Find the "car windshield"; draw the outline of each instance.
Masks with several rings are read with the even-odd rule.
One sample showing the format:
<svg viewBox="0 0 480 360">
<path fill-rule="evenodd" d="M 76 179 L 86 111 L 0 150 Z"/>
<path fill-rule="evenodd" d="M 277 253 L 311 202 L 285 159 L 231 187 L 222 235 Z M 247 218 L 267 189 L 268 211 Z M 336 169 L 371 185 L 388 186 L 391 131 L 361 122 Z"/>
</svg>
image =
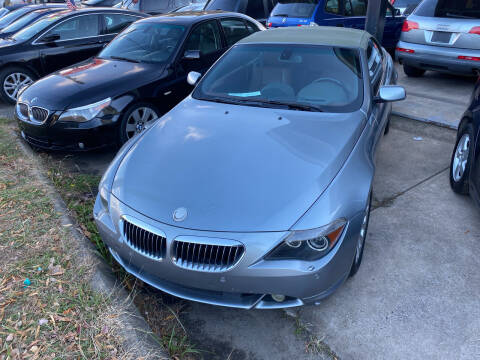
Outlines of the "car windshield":
<svg viewBox="0 0 480 360">
<path fill-rule="evenodd" d="M 9 10 L 5 8 L 0 8 L 0 19 L 6 14 L 10 11 Z"/>
<path fill-rule="evenodd" d="M 419 5 L 414 13 L 417 16 L 432 17 L 468 19 L 480 19 L 480 1 L 476 0 L 425 0 Z"/>
<path fill-rule="evenodd" d="M 272 11 L 271 16 L 289 17 L 296 18 L 310 18 L 312 15 L 319 0 L 280 0 L 276 5 Z"/>
<path fill-rule="evenodd" d="M 394 5 L 397 8 L 406 8 L 413 5 L 417 5 L 422 1 L 420 0 L 395 0 Z"/>
<path fill-rule="evenodd" d="M 44 14 L 48 12 L 49 12 L 53 11 L 49 9 L 47 10 L 42 10 L 34 11 L 20 18 L 3 29 L 2 32 L 14 33 L 18 31 L 24 27 L 28 24 L 32 22 L 36 19 L 40 17 Z"/>
<path fill-rule="evenodd" d="M 183 37 L 186 27 L 178 25 L 149 22 L 142 22 L 132 25 L 119 35 L 100 53 L 99 58 L 116 59 L 128 61 L 139 62 L 162 63 L 167 62 L 177 48 L 180 41 Z"/>
<path fill-rule="evenodd" d="M 363 82 L 358 50 L 335 47 L 310 45 L 274 44 L 245 44 L 235 46 L 206 74 L 193 93 L 193 97 L 197 99 L 253 106 L 283 108 L 310 111 L 333 112 L 351 112 L 359 109 L 363 101 Z"/>
<path fill-rule="evenodd" d="M 7 14 L 3 17 L 0 20 L 0 28 L 7 26 L 18 19 L 22 16 L 31 11 L 32 10 L 27 7 L 23 7 L 21 8 L 13 11 Z"/>
<path fill-rule="evenodd" d="M 47 16 L 43 17 L 32 24 L 28 26 L 14 34 L 11 38 L 16 41 L 20 42 L 28 40 L 38 34 L 50 25 L 62 17 L 55 14 L 52 14 Z"/>
</svg>

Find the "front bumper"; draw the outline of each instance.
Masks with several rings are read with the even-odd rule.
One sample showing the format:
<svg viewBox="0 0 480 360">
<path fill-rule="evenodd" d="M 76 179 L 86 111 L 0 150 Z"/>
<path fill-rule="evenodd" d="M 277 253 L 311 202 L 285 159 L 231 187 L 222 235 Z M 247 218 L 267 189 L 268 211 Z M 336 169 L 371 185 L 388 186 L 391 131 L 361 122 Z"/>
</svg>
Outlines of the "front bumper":
<svg viewBox="0 0 480 360">
<path fill-rule="evenodd" d="M 61 122 L 55 121 L 59 114 L 54 113 L 49 116 L 46 122 L 42 124 L 38 124 L 22 120 L 16 113 L 15 116 L 23 139 L 32 145 L 36 147 L 48 150 L 81 151 L 92 150 L 116 144 L 117 140 L 117 116 L 107 120 L 98 118 L 82 123 L 73 123 Z"/>
<path fill-rule="evenodd" d="M 354 258 L 356 242 L 362 219 L 361 214 L 350 220 L 341 238 L 334 249 L 322 259 L 312 262 L 292 260 L 272 261 L 263 261 L 263 256 L 280 243 L 287 233 L 283 232 L 257 233 L 222 233 L 190 230 L 160 223 L 144 216 L 127 206 L 111 195 L 108 212 L 98 196 L 94 209 L 94 216 L 101 237 L 115 259 L 128 272 L 152 286 L 177 297 L 209 304 L 248 309 L 256 308 L 261 309 L 284 308 L 316 303 L 333 293 L 347 278 Z M 207 272 L 181 268 L 173 263 L 171 251 L 173 240 L 180 236 L 202 237 L 230 239 L 240 242 L 245 246 L 245 254 L 235 267 L 225 272 Z M 122 235 L 121 220 L 125 216 L 134 218 L 148 228 L 155 228 L 165 234 L 166 242 L 166 253 L 162 260 L 153 259 L 138 252 L 128 245 Z M 284 302 L 275 302 L 270 294 L 285 295 Z"/>
<path fill-rule="evenodd" d="M 480 50 L 459 49 L 439 46 L 417 44 L 399 41 L 397 48 L 413 50 L 414 54 L 396 50 L 396 57 L 401 64 L 405 64 L 414 67 L 426 70 L 430 70 L 448 73 L 470 75 L 474 75 L 480 68 L 480 61 L 462 60 L 458 56 L 466 56 L 480 58 Z"/>
</svg>

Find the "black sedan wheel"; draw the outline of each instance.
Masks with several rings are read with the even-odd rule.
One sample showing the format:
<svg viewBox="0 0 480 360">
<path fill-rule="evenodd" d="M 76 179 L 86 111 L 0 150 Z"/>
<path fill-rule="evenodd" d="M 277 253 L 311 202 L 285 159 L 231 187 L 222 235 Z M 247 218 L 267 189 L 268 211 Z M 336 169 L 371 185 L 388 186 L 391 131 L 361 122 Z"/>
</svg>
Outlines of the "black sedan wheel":
<svg viewBox="0 0 480 360">
<path fill-rule="evenodd" d="M 469 193 L 469 176 L 471 164 L 472 151 L 473 149 L 472 142 L 474 138 L 472 126 L 469 124 L 463 128 L 459 134 L 458 138 L 451 161 L 450 172 L 450 183 L 453 190 L 457 193 L 465 195 Z"/>
<path fill-rule="evenodd" d="M 136 103 L 128 109 L 125 113 L 122 118 L 120 129 L 119 140 L 122 145 L 124 143 L 134 136 L 142 132 L 149 123 L 157 119 L 159 112 L 157 108 L 151 104 L 145 103 Z"/>
<path fill-rule="evenodd" d="M 370 193 L 369 199 L 364 214 L 360 231 L 358 237 L 356 247 L 356 251 L 354 261 L 349 274 L 350 277 L 354 276 L 358 271 L 360 267 L 362 261 L 364 249 L 365 242 L 367 235 L 370 216 L 371 209 L 372 193 Z"/>
<path fill-rule="evenodd" d="M 0 71 L 0 83 L 1 87 L 0 92 L 0 96 L 4 101 L 8 103 L 15 104 L 18 96 L 19 91 L 23 88 L 33 83 L 36 77 L 33 73 L 26 69 L 18 67 L 8 67 Z"/>
</svg>

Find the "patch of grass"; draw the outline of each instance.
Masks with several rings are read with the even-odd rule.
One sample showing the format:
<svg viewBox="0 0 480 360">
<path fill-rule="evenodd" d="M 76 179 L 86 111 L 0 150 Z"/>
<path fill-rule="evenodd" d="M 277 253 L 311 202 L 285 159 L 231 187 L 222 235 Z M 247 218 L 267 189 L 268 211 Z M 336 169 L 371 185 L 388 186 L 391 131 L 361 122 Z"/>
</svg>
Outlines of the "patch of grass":
<svg viewBox="0 0 480 360">
<path fill-rule="evenodd" d="M 66 227 L 61 225 L 60 219 L 42 183 L 35 175 L 33 169 L 35 165 L 19 149 L 6 120 L 0 120 L 0 360 L 21 358 L 42 359 L 103 359 L 128 358 L 120 346 L 121 340 L 116 330 L 120 327 L 109 298 L 92 291 L 89 286 L 90 270 L 93 266 L 78 256 L 79 248 Z"/>
<path fill-rule="evenodd" d="M 66 165 L 62 160 L 43 152 L 41 156 L 47 170 L 47 174 L 64 201 L 71 213 L 76 219 L 85 236 L 94 244 L 98 252 L 111 267 L 119 280 L 131 294 L 135 303 L 156 335 L 158 341 L 168 352 L 173 359 L 184 360 L 197 359 L 201 358 L 199 351 L 194 348 L 189 340 L 188 336 L 179 319 L 179 314 L 183 307 L 183 302 L 177 299 L 173 300 L 179 305 L 173 308 L 167 305 L 163 300 L 168 298 L 167 302 L 172 301 L 168 295 L 156 291 L 154 296 L 149 295 L 152 289 L 144 286 L 142 282 L 125 272 L 122 267 L 117 264 L 102 241 L 93 218 L 93 209 L 101 176 L 83 173 Z"/>
</svg>

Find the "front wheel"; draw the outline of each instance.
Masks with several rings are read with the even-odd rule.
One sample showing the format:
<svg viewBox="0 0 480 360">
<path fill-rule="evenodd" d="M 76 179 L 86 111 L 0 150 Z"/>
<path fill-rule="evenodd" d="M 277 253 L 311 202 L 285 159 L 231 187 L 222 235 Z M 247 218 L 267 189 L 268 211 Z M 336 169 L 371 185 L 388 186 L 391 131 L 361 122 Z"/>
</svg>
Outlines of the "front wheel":
<svg viewBox="0 0 480 360">
<path fill-rule="evenodd" d="M 15 104 L 19 93 L 21 89 L 33 83 L 36 77 L 33 73 L 26 69 L 19 67 L 8 67 L 0 71 L 0 98 L 6 102 L 11 104 Z"/>
<path fill-rule="evenodd" d="M 360 267 L 362 261 L 365 243 L 367 235 L 370 216 L 371 208 L 372 197 L 372 193 L 370 193 L 369 197 L 362 221 L 362 223 L 358 237 L 356 245 L 356 249 L 354 261 L 351 268 L 349 276 L 352 277 L 357 273 Z"/>
<path fill-rule="evenodd" d="M 457 193 L 465 195 L 469 194 L 469 176 L 471 165 L 472 152 L 473 150 L 472 142 L 474 138 L 473 130 L 472 126 L 469 124 L 460 131 L 452 156 L 450 168 L 450 183 L 453 190 Z"/>
<path fill-rule="evenodd" d="M 148 124 L 159 118 L 158 117 L 159 111 L 154 105 L 147 103 L 136 103 L 127 109 L 127 111 L 123 114 L 120 126 L 119 133 L 119 143 L 122 144 L 124 143 L 134 136 L 142 132 Z"/>
</svg>

